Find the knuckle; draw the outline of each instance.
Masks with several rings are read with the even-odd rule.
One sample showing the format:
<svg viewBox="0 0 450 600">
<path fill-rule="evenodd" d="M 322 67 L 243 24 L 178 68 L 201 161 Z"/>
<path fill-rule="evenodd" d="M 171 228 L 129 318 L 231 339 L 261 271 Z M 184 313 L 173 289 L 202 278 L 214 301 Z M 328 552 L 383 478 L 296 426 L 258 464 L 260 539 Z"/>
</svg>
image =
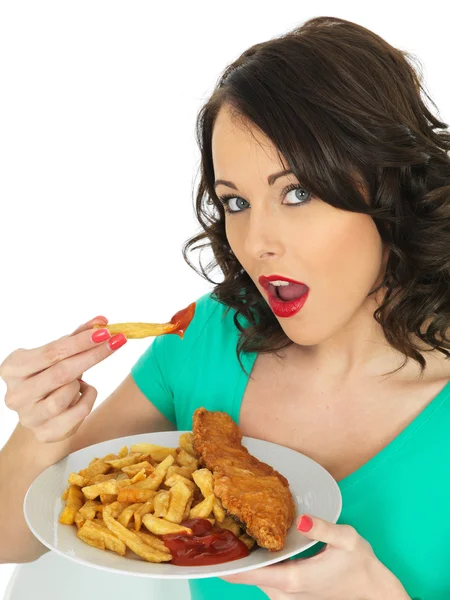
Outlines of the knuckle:
<svg viewBox="0 0 450 600">
<path fill-rule="evenodd" d="M 67 366 L 63 362 L 59 362 L 52 367 L 52 378 L 53 382 L 60 386 L 65 384 L 70 381 L 71 378 Z"/>
<path fill-rule="evenodd" d="M 348 542 L 348 546 L 349 550 L 353 550 L 357 549 L 361 542 L 361 537 L 358 533 L 355 528 L 349 525 L 346 525 L 346 533 Z"/>
<path fill-rule="evenodd" d="M 290 569 L 287 573 L 285 579 L 283 587 L 283 591 L 289 594 L 294 594 L 299 592 L 299 584 L 298 577 L 294 569 Z"/>
<path fill-rule="evenodd" d="M 11 391 L 7 389 L 4 399 L 4 402 L 7 407 L 12 410 L 14 410 L 15 403 L 14 402 L 14 396 Z"/>
<path fill-rule="evenodd" d="M 52 418 L 57 416 L 61 413 L 62 409 L 62 404 L 56 396 L 50 396 L 44 400 L 45 404 L 45 413 L 48 418 Z"/>
<path fill-rule="evenodd" d="M 7 379 L 15 375 L 17 370 L 16 364 L 20 365 L 21 361 L 22 363 L 23 354 L 26 350 L 19 348 L 10 353 L 3 361 L 0 365 L 0 377 L 6 382 Z"/>
<path fill-rule="evenodd" d="M 49 443 L 53 441 L 53 437 L 51 431 L 47 428 L 40 428 L 33 430 L 33 432 L 37 440 L 42 443 Z"/>
<path fill-rule="evenodd" d="M 45 347 L 43 351 L 43 356 L 44 354 L 45 361 L 51 365 L 55 365 L 57 363 L 65 357 L 65 352 L 63 348 L 59 345 L 53 343 Z"/>
</svg>

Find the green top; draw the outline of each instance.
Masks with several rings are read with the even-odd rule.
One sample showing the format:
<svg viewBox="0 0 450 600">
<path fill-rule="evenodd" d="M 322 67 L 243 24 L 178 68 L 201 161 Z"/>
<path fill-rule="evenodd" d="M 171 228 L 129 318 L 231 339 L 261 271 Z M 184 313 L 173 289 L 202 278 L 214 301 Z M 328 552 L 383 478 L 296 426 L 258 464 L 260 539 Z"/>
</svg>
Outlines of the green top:
<svg viewBox="0 0 450 600">
<path fill-rule="evenodd" d="M 423 600 L 448 600 L 450 596 L 450 521 L 447 517 L 450 493 L 450 381 L 442 390 L 400 434 L 364 465 L 338 483 L 342 494 L 343 508 L 338 523 L 352 525 L 372 546 L 377 556 L 402 583 L 411 597 Z M 195 315 L 182 341 L 177 335 L 164 335 L 155 338 L 130 371 L 138 387 L 158 409 L 180 430 L 192 430 L 192 413 L 202 405 L 209 410 L 226 412 L 239 424 L 240 407 L 248 378 L 239 365 L 236 350 L 239 333 L 233 321 L 234 310 L 230 309 L 225 316 L 226 307 L 207 293 L 197 300 Z M 267 597 L 258 587 L 229 583 L 217 578 L 189 580 L 193 600 L 228 599 L 232 593 L 233 600 L 260 600 Z M 258 353 L 242 354 L 241 359 L 249 374 Z M 324 544 L 317 544 L 298 556 L 306 557 L 315 554 Z"/>
</svg>

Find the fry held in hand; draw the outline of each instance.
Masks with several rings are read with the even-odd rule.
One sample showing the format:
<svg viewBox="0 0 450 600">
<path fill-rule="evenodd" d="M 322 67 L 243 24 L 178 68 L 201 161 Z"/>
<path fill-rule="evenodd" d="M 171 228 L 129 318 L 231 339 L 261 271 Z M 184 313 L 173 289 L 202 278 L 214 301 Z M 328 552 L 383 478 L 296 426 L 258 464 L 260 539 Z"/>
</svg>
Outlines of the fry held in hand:
<svg viewBox="0 0 450 600">
<path fill-rule="evenodd" d="M 152 336 L 157 336 L 165 334 L 177 334 L 182 338 L 194 315 L 196 302 L 190 304 L 187 308 L 183 309 L 175 314 L 172 318 L 169 323 L 160 324 L 158 323 L 130 322 L 111 324 L 94 324 L 92 329 L 107 329 L 111 335 L 122 333 L 129 339 L 139 339 Z"/>
</svg>

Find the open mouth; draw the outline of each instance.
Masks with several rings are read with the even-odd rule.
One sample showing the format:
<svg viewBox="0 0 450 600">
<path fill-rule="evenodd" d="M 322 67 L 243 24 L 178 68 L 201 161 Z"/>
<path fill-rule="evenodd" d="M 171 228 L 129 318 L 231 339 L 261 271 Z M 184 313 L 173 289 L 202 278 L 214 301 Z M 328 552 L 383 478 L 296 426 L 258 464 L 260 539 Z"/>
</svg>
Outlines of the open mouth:
<svg viewBox="0 0 450 600">
<path fill-rule="evenodd" d="M 278 286 L 274 285 L 270 282 L 268 290 L 269 294 L 284 302 L 289 302 L 299 298 L 307 292 L 309 288 L 305 284 L 289 283 L 288 285 Z"/>
</svg>

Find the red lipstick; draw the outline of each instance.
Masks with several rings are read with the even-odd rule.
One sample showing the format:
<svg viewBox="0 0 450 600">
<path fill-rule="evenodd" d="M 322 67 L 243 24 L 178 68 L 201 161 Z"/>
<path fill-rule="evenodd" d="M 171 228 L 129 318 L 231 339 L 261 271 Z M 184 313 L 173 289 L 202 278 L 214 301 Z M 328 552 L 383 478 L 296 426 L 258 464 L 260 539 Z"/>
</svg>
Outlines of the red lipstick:
<svg viewBox="0 0 450 600">
<path fill-rule="evenodd" d="M 264 276 L 260 276 L 258 280 L 260 284 L 265 290 L 268 296 L 269 304 L 272 310 L 277 316 L 285 318 L 293 316 L 299 312 L 305 303 L 309 294 L 309 287 L 304 283 L 276 274 L 274 275 Z M 297 286 L 304 286 L 298 288 L 300 295 L 297 297 L 289 301 L 285 301 L 278 297 L 275 286 L 271 285 L 271 282 L 279 280 L 284 281 Z"/>
</svg>

